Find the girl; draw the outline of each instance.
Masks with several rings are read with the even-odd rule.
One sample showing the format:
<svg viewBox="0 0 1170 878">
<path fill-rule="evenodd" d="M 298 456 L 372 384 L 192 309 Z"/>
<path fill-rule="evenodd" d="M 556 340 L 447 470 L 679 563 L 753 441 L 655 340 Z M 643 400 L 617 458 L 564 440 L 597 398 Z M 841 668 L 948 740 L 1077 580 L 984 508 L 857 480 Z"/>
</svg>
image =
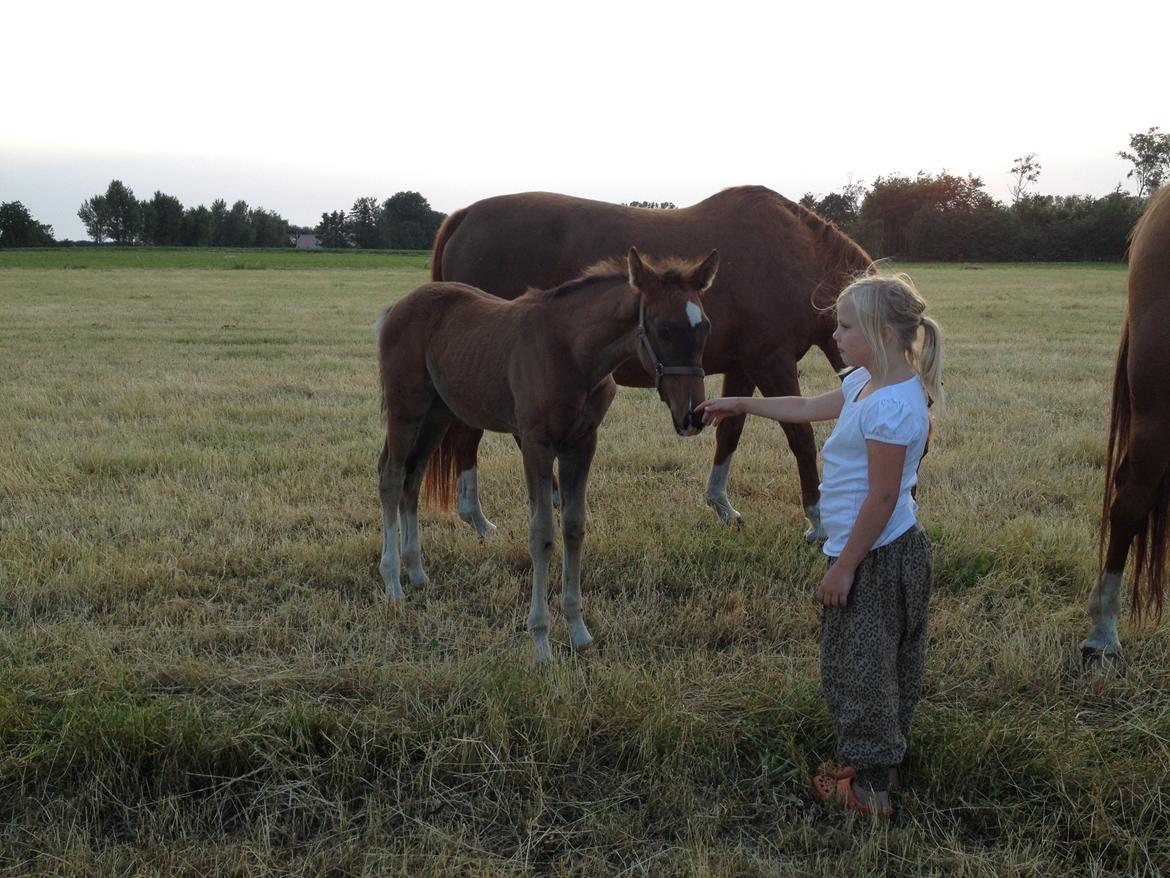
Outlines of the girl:
<svg viewBox="0 0 1170 878">
<path fill-rule="evenodd" d="M 822 518 L 828 537 L 823 549 L 829 563 L 814 599 L 822 605 L 821 659 L 822 687 L 837 738 L 841 767 L 824 767 L 812 780 L 818 795 L 865 814 L 891 815 L 890 787 L 897 784 L 913 711 L 921 693 L 932 563 L 930 541 L 916 519 L 917 505 L 912 495 L 930 427 L 928 405 L 942 406 L 940 326 L 923 315 L 925 303 L 907 276 L 867 276 L 849 285 L 838 297 L 835 341 L 846 365 L 851 367 L 840 388 L 816 397 L 726 398 L 709 400 L 698 407 L 708 425 L 744 412 L 790 423 L 838 419 L 823 449 Z"/>
</svg>

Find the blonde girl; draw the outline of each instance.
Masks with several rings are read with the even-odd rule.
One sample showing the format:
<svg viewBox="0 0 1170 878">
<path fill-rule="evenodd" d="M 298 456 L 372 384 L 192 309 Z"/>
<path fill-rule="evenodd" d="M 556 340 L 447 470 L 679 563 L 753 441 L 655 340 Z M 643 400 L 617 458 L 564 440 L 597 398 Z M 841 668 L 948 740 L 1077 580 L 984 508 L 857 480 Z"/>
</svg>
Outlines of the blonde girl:
<svg viewBox="0 0 1170 878">
<path fill-rule="evenodd" d="M 822 688 L 837 738 L 840 766 L 824 767 L 812 780 L 819 796 L 866 814 L 891 815 L 890 788 L 897 785 L 913 711 L 921 693 L 928 604 L 932 578 L 931 544 L 916 515 L 917 505 L 912 493 L 930 429 L 929 405 L 942 409 L 942 342 L 939 324 L 924 315 L 926 304 L 907 275 L 870 275 L 853 282 L 838 296 L 835 341 L 849 370 L 840 388 L 815 397 L 720 398 L 699 405 L 706 424 L 745 412 L 789 423 L 838 419 L 823 448 L 822 520 L 828 536 L 823 548 L 829 562 L 814 599 L 823 606 L 821 648 Z"/>
</svg>

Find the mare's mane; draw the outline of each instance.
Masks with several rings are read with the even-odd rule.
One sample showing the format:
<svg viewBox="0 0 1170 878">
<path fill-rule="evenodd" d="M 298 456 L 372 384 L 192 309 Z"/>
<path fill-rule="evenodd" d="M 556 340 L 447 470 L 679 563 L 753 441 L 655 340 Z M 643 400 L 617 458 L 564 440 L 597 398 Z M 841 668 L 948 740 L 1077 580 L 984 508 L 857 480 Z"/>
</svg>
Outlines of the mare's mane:
<svg viewBox="0 0 1170 878">
<path fill-rule="evenodd" d="M 1170 184 L 1156 191 L 1149 199 L 1141 215 L 1130 232 L 1127 253 L 1127 259 L 1132 253 L 1134 244 L 1138 241 L 1145 228 L 1151 221 L 1151 217 L 1163 207 L 1170 209 Z"/>
</svg>

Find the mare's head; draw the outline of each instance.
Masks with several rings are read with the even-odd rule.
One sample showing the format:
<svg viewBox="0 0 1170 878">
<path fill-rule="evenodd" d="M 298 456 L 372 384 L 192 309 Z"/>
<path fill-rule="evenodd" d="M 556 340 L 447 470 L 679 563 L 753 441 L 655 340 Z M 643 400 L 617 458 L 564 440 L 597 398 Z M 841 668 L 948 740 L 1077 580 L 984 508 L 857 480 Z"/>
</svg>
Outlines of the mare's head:
<svg viewBox="0 0 1170 878">
<path fill-rule="evenodd" d="M 684 436 L 696 435 L 703 427 L 702 417 L 694 412 L 694 407 L 704 400 L 702 356 L 710 330 L 710 323 L 703 308 L 701 296 L 712 284 L 718 265 L 718 252 L 713 250 L 702 262 L 672 260 L 659 264 L 645 262 L 632 246 L 628 255 L 629 284 L 641 294 L 641 319 L 637 345 L 640 362 L 655 378 L 659 396 L 669 407 L 677 434 Z"/>
</svg>

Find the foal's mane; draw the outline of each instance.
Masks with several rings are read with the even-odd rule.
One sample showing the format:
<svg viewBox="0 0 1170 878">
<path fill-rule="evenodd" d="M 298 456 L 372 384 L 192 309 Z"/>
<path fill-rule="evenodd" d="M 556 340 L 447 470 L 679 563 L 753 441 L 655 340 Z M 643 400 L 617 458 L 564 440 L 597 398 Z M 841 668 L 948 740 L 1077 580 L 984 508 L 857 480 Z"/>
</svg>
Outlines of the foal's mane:
<svg viewBox="0 0 1170 878">
<path fill-rule="evenodd" d="M 550 298 L 560 298 L 603 283 L 618 280 L 628 281 L 628 262 L 626 257 L 610 257 L 599 261 L 588 267 L 576 278 L 550 290 L 539 290 L 531 287 L 526 290 L 524 297 L 544 296 Z M 680 281 L 698 265 L 700 261 L 677 257 L 653 257 L 642 255 L 642 262 L 666 281 Z"/>
</svg>

